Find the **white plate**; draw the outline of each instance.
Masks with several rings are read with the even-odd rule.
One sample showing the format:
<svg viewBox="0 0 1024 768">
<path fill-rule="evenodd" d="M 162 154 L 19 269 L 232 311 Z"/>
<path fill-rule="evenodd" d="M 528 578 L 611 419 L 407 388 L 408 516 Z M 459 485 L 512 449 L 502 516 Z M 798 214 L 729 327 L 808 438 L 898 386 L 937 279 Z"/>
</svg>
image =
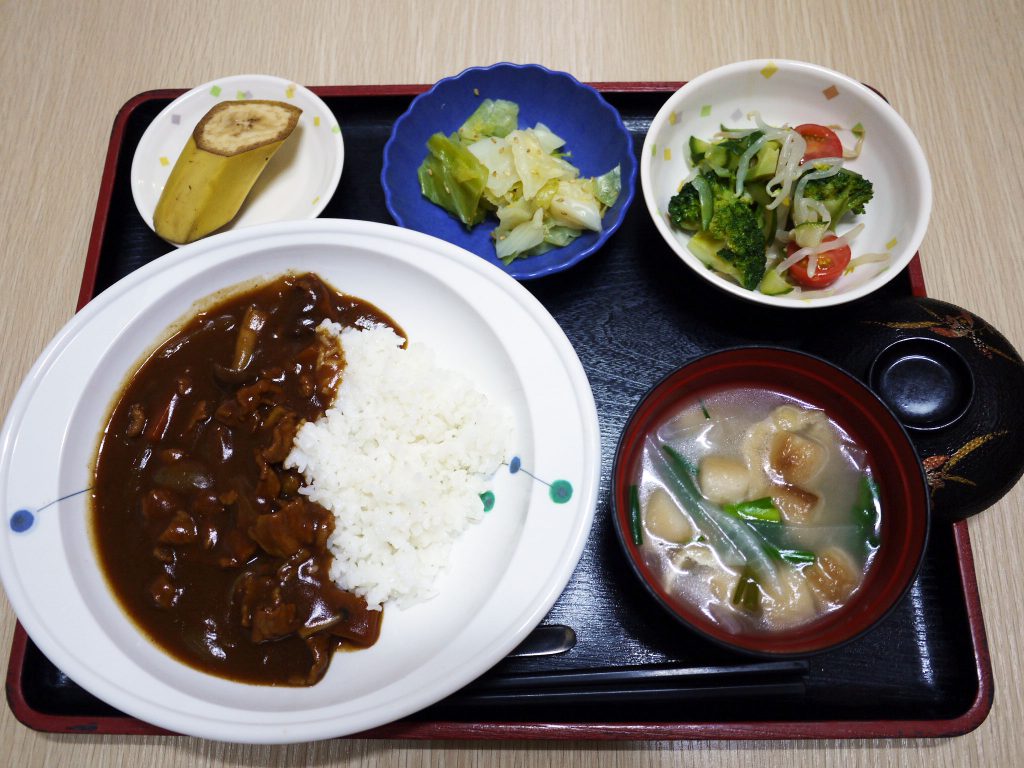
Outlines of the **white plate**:
<svg viewBox="0 0 1024 768">
<path fill-rule="evenodd" d="M 899 114 L 874 91 L 845 75 L 817 65 L 794 61 L 763 59 L 725 65 L 694 78 L 671 96 L 656 115 L 646 136 L 640 163 L 641 182 L 645 203 L 659 233 L 680 258 L 706 281 L 743 299 L 769 305 L 796 308 L 822 307 L 855 300 L 876 290 L 896 276 L 915 255 L 927 229 L 932 203 L 932 187 L 926 158 L 914 134 Z M 845 166 L 872 181 L 875 194 L 862 215 L 846 218 L 837 226 L 840 235 L 862 221 L 866 227 L 852 243 L 853 256 L 871 253 L 889 254 L 886 262 L 864 264 L 842 276 L 832 287 L 822 291 L 803 292 L 799 287 L 786 295 L 771 296 L 746 289 L 706 267 L 687 247 L 691 235 L 672 226 L 667 219 L 668 202 L 691 172 L 688 143 L 691 136 L 709 140 L 724 125 L 741 129 L 756 127 L 747 114 L 757 110 L 767 124 L 795 126 L 806 123 L 842 126 L 837 132 L 845 147 L 852 148 L 856 140 L 849 129 L 860 123 L 866 129 L 862 155 Z"/>
<path fill-rule="evenodd" d="M 304 110 L 293 133 L 267 165 L 235 218 L 220 231 L 226 231 L 263 223 L 316 218 L 322 212 L 336 190 L 342 173 L 344 150 L 341 130 L 334 115 L 322 100 L 306 88 L 291 81 L 268 75 L 238 75 L 223 78 L 198 86 L 179 97 L 161 111 L 145 131 L 136 149 L 130 174 L 132 194 L 138 211 L 149 227 L 153 230 L 153 213 L 174 164 L 199 120 L 217 103 L 228 100 L 251 99 L 277 100 L 293 104 Z"/>
<path fill-rule="evenodd" d="M 7 516 L 0 530 L 0 576 L 19 619 L 42 652 L 86 690 L 137 718 L 177 732 L 226 741 L 284 743 L 334 737 L 367 729 L 408 715 L 459 689 L 498 662 L 544 617 L 568 581 L 587 539 L 595 508 L 600 466 L 599 433 L 595 404 L 586 375 L 568 339 L 539 302 L 515 280 L 470 253 L 432 237 L 387 225 L 343 220 L 281 223 L 219 235 L 184 247 L 137 270 L 94 299 L 49 344 L 19 390 L 0 436 L 0 493 Z M 516 422 L 515 458 L 493 477 L 494 509 L 457 542 L 450 570 L 439 583 L 440 596 L 406 611 L 387 607 L 379 643 L 367 650 L 336 655 L 324 680 L 306 689 L 251 686 L 213 677 L 184 666 L 152 645 L 124 614 L 106 584 L 91 544 L 87 495 L 97 439 L 116 391 L 136 362 L 196 300 L 239 281 L 291 271 L 315 271 L 340 290 L 369 301 L 390 314 L 413 339 L 432 345 L 441 364 L 466 372 L 491 398 L 509 403 Z"/>
</svg>

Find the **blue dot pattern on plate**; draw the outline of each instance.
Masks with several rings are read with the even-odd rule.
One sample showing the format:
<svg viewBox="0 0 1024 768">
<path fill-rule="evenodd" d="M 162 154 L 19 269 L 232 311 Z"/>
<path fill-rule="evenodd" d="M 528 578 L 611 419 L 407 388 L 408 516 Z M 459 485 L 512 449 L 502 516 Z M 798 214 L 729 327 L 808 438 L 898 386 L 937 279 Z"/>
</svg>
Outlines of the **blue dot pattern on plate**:
<svg viewBox="0 0 1024 768">
<path fill-rule="evenodd" d="M 31 528 L 35 520 L 35 516 L 30 510 L 24 509 L 19 509 L 10 517 L 10 526 L 11 530 L 17 533 L 22 533 Z"/>
<path fill-rule="evenodd" d="M 46 504 L 34 511 L 25 508 L 19 509 L 12 514 L 9 520 L 9 525 L 11 530 L 16 533 L 24 533 L 30 530 L 34 526 L 38 514 L 49 507 L 60 502 L 91 490 L 91 488 L 84 489 L 68 494 Z"/>
<path fill-rule="evenodd" d="M 524 474 L 530 477 L 536 481 L 549 487 L 549 496 L 554 503 L 559 504 L 565 504 L 572 498 L 573 492 L 573 485 L 568 481 L 563 479 L 559 479 L 549 483 L 537 477 L 522 467 L 522 463 L 520 457 L 514 456 L 508 464 L 510 474 L 517 474 L 522 470 Z"/>
</svg>

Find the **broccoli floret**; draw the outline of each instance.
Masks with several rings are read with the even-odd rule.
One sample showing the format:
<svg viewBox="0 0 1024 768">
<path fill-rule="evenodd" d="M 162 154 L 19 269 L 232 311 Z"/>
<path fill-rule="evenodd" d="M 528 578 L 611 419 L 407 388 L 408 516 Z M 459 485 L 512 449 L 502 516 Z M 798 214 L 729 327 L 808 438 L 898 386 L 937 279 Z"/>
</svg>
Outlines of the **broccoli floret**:
<svg viewBox="0 0 1024 768">
<path fill-rule="evenodd" d="M 766 265 L 764 236 L 761 225 L 754 210 L 736 199 L 717 206 L 707 231 L 698 232 L 690 239 L 689 248 L 699 259 L 710 267 L 735 279 L 740 285 L 750 290 L 756 289 L 764 276 Z"/>
<path fill-rule="evenodd" d="M 692 183 L 687 183 L 677 194 L 670 199 L 668 207 L 668 215 L 673 224 L 682 230 L 695 231 L 701 229 L 701 208 L 699 195 Z"/>
<path fill-rule="evenodd" d="M 669 218 L 675 226 L 687 231 L 697 231 L 702 229 L 702 213 L 699 193 L 692 181 L 684 185 L 677 194 L 670 199 L 668 209 Z M 712 170 L 705 170 L 701 175 L 711 192 L 713 211 L 717 210 L 720 205 L 736 201 L 736 196 Z"/>
<path fill-rule="evenodd" d="M 708 235 L 723 242 L 723 247 L 718 252 L 718 257 L 733 265 L 736 270 L 740 284 L 749 289 L 756 289 L 764 275 L 766 264 L 766 248 L 764 236 L 763 223 L 751 207 L 738 200 L 733 200 L 716 205 L 714 214 L 708 228 Z"/>
<path fill-rule="evenodd" d="M 703 175 L 708 182 L 712 192 L 715 208 L 716 211 L 720 205 L 730 203 L 737 200 L 732 184 L 731 179 L 725 177 L 721 177 L 712 171 L 706 171 Z"/>
<path fill-rule="evenodd" d="M 804 197 L 821 202 L 829 212 L 831 219 L 830 229 L 834 230 L 839 220 L 848 212 L 855 214 L 863 214 L 865 205 L 873 198 L 873 186 L 871 182 L 853 171 L 842 169 L 836 174 L 826 178 L 809 181 L 804 188 L 803 193 Z"/>
<path fill-rule="evenodd" d="M 732 277 L 744 287 L 752 290 L 757 288 L 765 272 L 766 252 L 763 220 L 746 198 L 739 198 L 710 170 L 701 174 L 710 189 L 713 206 L 707 229 L 703 230 L 699 193 L 690 181 L 669 201 L 668 211 L 670 219 L 680 229 L 697 232 L 691 240 L 690 248 L 705 264 Z"/>
<path fill-rule="evenodd" d="M 739 200 L 734 200 L 717 205 L 708 228 L 709 234 L 727 244 L 730 249 L 738 253 L 759 253 L 763 258 L 765 247 L 762 226 L 753 209 Z"/>
</svg>

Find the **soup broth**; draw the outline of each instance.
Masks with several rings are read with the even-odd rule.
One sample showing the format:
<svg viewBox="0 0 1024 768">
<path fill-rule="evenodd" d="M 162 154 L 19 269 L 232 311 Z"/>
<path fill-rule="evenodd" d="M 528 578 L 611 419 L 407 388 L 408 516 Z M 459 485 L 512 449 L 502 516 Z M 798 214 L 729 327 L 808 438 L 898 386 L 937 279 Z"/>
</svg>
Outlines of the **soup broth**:
<svg viewBox="0 0 1024 768">
<path fill-rule="evenodd" d="M 881 511 L 869 456 L 823 411 L 781 393 L 749 388 L 732 388 L 693 398 L 648 435 L 635 483 L 639 502 L 641 551 L 648 568 L 660 578 L 663 588 L 730 632 L 777 632 L 810 623 L 848 603 L 863 583 L 879 545 Z"/>
</svg>

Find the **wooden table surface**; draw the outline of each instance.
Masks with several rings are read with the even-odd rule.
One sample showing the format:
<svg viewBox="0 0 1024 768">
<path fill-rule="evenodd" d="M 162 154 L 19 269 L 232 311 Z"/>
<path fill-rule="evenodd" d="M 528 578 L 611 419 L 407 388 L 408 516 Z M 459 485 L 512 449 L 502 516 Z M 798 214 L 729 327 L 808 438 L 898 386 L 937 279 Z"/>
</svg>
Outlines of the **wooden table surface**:
<svg viewBox="0 0 1024 768">
<path fill-rule="evenodd" d="M 691 2 L 477 1 L 269 2 L 2 0 L 0 4 L 0 154 L 3 182 L 0 186 L 0 305 L 4 363 L 0 376 L 0 414 L 5 414 L 21 380 L 43 346 L 74 312 L 110 128 L 119 106 L 140 91 L 163 87 L 187 87 L 231 73 L 274 73 L 309 85 L 429 83 L 469 66 L 504 60 L 541 63 L 588 81 L 679 81 L 734 60 L 765 57 L 806 60 L 834 68 L 880 89 L 918 135 L 930 163 L 935 189 L 931 226 L 920 250 L 929 294 L 970 308 L 1000 329 L 1018 349 L 1024 349 L 1024 264 L 1016 254 L 1024 239 L 1018 207 L 1024 198 L 1024 134 L 1019 108 L 1024 102 L 1024 4 L 1020 0 L 969 2 L 958 0 L 861 0 L 853 4 L 791 0 Z M 508 743 L 405 742 L 346 740 L 282 747 L 237 746 L 180 737 L 57 736 L 35 733 L 17 722 L 6 707 L 0 716 L 0 761 L 19 766 L 401 765 L 504 766 L 676 765 L 761 766 L 770 761 L 790 766 L 1012 766 L 1024 762 L 1024 700 L 1018 683 L 1024 601 L 1023 535 L 1024 487 L 1020 486 L 970 524 L 996 684 L 996 700 L 988 720 L 967 736 L 952 739 L 834 742 Z M 6 599 L 0 598 L 0 651 L 6 657 L 15 620 Z"/>
</svg>

